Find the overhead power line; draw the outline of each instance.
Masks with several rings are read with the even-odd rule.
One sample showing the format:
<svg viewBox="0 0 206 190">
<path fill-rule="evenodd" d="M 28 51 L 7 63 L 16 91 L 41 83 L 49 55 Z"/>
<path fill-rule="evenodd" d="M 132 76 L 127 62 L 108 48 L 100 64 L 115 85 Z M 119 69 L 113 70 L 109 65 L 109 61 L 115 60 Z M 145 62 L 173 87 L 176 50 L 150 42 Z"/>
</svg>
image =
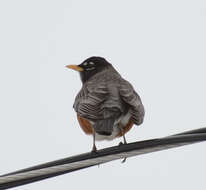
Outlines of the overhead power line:
<svg viewBox="0 0 206 190">
<path fill-rule="evenodd" d="M 48 178 L 53 177 L 78 170 L 101 164 L 115 160 L 139 155 L 158 151 L 191 144 L 206 141 L 206 128 L 202 128 L 197 130 L 187 131 L 182 133 L 169 136 L 162 138 L 147 140 L 131 143 L 125 145 L 117 146 L 99 150 L 97 153 L 91 153 L 91 152 L 54 161 L 17 171 L 0 176 L 0 190 L 6 189 L 42 180 Z"/>
</svg>

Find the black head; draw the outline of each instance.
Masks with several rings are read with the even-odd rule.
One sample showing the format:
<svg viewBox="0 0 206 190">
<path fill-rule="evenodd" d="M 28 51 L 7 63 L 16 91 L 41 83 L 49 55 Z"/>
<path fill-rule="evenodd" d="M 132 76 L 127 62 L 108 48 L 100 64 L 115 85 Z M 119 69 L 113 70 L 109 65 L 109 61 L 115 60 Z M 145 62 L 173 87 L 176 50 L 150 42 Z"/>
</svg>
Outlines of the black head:
<svg viewBox="0 0 206 190">
<path fill-rule="evenodd" d="M 84 61 L 79 65 L 69 65 L 66 67 L 79 71 L 81 79 L 83 83 L 87 81 L 90 77 L 94 76 L 95 74 L 104 70 L 111 66 L 112 65 L 103 58 L 101 57 L 90 57 Z"/>
</svg>

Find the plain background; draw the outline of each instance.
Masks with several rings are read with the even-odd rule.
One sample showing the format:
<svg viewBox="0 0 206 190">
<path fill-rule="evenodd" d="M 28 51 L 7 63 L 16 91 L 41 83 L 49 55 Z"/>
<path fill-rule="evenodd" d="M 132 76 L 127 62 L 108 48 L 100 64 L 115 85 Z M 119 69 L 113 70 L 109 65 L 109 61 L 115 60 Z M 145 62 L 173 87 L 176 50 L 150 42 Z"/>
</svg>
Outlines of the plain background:
<svg viewBox="0 0 206 190">
<path fill-rule="evenodd" d="M 146 109 L 145 123 L 140 127 L 135 127 L 126 135 L 129 142 L 151 138 L 155 138 L 206 126 L 206 90 L 205 86 L 206 78 L 206 0 L 175 0 L 171 1 L 159 0 L 132 0 L 123 1 L 119 0 L 86 0 L 0 0 L 0 113 L 1 117 L 0 122 L 0 174 L 61 158 L 90 151 L 92 146 L 92 138 L 82 132 L 77 122 L 75 113 L 72 107 L 75 96 L 82 85 L 77 73 L 64 67 L 68 64 L 78 64 L 90 56 L 95 55 L 103 56 L 112 63 L 122 76 L 131 82 L 141 97 Z M 183 189 L 191 190 L 196 189 L 201 190 L 205 189 L 205 162 L 206 156 L 205 147 L 206 143 L 193 145 L 145 155 L 128 159 L 126 163 L 122 164 L 118 161 L 72 173 L 32 184 L 16 188 L 20 190 L 69 189 L 139 189 L 143 190 L 150 189 L 166 190 Z M 120 139 L 110 142 L 101 142 L 96 144 L 98 148 L 107 147 L 119 144 Z"/>
</svg>

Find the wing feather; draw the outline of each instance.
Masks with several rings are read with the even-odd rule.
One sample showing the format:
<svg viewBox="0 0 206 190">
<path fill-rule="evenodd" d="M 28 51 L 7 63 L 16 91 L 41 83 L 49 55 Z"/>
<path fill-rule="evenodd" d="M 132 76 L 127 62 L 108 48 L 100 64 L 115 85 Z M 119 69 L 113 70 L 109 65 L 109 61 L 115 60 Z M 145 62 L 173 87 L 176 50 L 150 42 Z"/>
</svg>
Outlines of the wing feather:
<svg viewBox="0 0 206 190">
<path fill-rule="evenodd" d="M 84 86 L 80 91 L 75 100 L 74 107 L 75 111 L 82 117 L 87 118 L 93 120 L 103 119 L 104 114 L 103 113 L 102 106 L 101 106 L 104 101 L 106 100 L 108 93 L 106 86 L 103 84 L 96 86 L 95 85 L 91 86 L 92 85 L 86 86 Z"/>
<path fill-rule="evenodd" d="M 140 125 L 143 121 L 145 113 L 144 107 L 139 96 L 135 91 L 132 86 L 129 82 L 123 79 L 122 79 L 120 83 L 120 87 L 119 91 L 120 95 L 124 102 L 126 102 L 131 108 L 132 119 L 133 121 L 136 125 Z"/>
</svg>

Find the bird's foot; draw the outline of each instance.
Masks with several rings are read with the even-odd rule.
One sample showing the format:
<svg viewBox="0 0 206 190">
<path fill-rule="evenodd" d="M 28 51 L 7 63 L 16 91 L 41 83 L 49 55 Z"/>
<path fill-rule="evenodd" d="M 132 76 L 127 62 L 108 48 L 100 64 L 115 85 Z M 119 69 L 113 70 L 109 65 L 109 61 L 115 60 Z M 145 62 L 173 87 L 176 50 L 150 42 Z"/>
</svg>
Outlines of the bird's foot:
<svg viewBox="0 0 206 190">
<path fill-rule="evenodd" d="M 122 161 L 121 162 L 122 164 L 126 162 L 127 157 L 124 157 Z"/>
<path fill-rule="evenodd" d="M 91 153 L 97 153 L 97 149 L 95 145 L 94 145 L 92 149 Z"/>
<path fill-rule="evenodd" d="M 119 143 L 119 146 L 122 146 L 127 144 L 127 142 L 125 140 L 124 143 L 122 142 Z M 123 161 L 122 159 L 121 163 L 125 163 L 127 158 L 126 156 L 124 159 L 123 157 Z"/>
<path fill-rule="evenodd" d="M 125 140 L 124 143 L 122 142 L 119 143 L 119 146 L 126 145 L 127 143 Z"/>
</svg>

